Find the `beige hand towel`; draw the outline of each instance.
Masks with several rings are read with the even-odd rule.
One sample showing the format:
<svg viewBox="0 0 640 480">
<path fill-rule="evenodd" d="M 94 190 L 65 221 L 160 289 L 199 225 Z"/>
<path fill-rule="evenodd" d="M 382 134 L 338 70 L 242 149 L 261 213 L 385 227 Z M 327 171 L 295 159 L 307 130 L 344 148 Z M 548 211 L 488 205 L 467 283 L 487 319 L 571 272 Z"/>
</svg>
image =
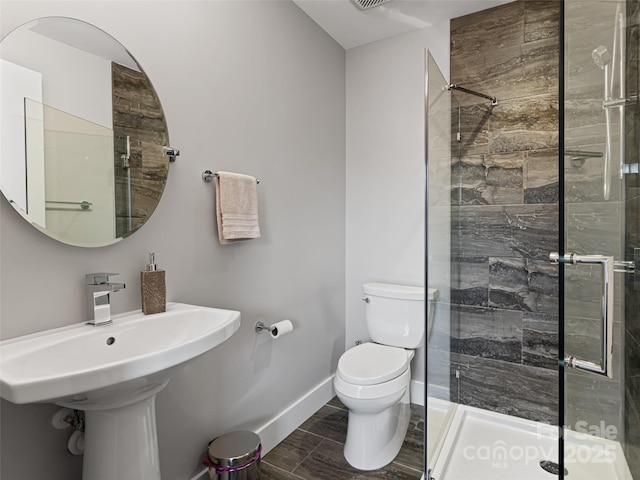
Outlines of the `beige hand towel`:
<svg viewBox="0 0 640 480">
<path fill-rule="evenodd" d="M 248 175 L 219 171 L 215 177 L 216 193 L 216 214 L 219 240 L 221 244 L 226 244 L 241 240 L 261 237 L 258 220 L 257 185 L 256 178 Z"/>
</svg>

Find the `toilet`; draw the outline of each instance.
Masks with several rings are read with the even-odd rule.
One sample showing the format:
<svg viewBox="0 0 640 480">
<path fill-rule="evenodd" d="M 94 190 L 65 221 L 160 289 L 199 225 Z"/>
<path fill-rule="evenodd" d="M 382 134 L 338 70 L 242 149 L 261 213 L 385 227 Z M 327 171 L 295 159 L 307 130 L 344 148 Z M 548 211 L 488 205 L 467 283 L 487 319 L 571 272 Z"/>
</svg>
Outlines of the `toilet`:
<svg viewBox="0 0 640 480">
<path fill-rule="evenodd" d="M 404 441 L 410 419 L 410 387 L 411 373 L 410 364 L 416 349 L 424 345 L 425 335 L 425 289 L 420 287 L 378 283 L 364 283 L 363 288 L 365 307 L 365 318 L 371 342 L 363 343 L 346 351 L 339 360 L 334 385 L 338 397 L 349 410 L 347 436 L 344 448 L 344 455 L 349 464 L 360 470 L 375 470 L 387 465 L 396 457 Z M 434 297 L 436 290 L 429 289 L 429 298 Z"/>
</svg>

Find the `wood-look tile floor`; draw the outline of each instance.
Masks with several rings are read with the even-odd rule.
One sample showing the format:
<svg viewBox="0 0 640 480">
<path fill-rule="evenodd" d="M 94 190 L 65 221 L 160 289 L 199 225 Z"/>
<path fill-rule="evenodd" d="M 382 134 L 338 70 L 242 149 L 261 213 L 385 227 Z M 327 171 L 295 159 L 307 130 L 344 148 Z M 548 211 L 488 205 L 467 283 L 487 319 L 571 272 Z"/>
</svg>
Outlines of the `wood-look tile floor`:
<svg viewBox="0 0 640 480">
<path fill-rule="evenodd" d="M 401 480 L 419 480 L 422 475 L 424 423 L 424 407 L 412 405 L 409 428 L 401 451 L 393 462 L 379 470 L 365 472 L 354 469 L 344 459 L 343 450 L 347 429 L 348 409 L 335 397 L 265 456 L 261 461 L 262 480 L 355 480 L 378 479 Z"/>
</svg>

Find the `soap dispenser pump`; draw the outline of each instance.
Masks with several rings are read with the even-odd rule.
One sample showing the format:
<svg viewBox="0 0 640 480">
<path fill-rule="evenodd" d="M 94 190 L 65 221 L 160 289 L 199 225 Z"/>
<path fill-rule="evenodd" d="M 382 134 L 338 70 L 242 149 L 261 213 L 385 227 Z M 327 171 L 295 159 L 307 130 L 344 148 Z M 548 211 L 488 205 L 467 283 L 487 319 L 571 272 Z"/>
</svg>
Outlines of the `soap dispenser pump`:
<svg viewBox="0 0 640 480">
<path fill-rule="evenodd" d="M 149 263 L 146 271 L 141 271 L 141 295 L 142 311 L 145 315 L 166 312 L 166 294 L 165 271 L 157 268 L 155 261 L 155 252 L 149 253 Z"/>
</svg>

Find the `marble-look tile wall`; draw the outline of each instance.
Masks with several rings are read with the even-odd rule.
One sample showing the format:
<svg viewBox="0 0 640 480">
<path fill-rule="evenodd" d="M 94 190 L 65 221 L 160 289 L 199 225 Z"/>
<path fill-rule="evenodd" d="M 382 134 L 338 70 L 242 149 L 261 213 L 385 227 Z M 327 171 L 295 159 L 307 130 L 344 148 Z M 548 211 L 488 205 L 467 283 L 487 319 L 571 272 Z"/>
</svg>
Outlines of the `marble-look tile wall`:
<svg viewBox="0 0 640 480">
<path fill-rule="evenodd" d="M 640 478 L 640 302 L 640 282 L 633 276 L 627 275 L 625 287 L 625 378 L 625 408 L 626 454 L 633 475 Z M 638 96 L 640 92 L 639 58 L 640 50 L 640 27 L 638 23 L 640 16 L 640 0 L 628 0 L 627 5 L 627 23 L 626 96 Z M 636 248 L 640 248 L 640 181 L 638 175 L 625 175 L 626 200 L 625 204 L 626 234 L 626 259 L 634 258 Z M 626 109 L 626 163 L 635 163 L 639 162 L 640 146 L 640 108 L 636 105 Z"/>
<path fill-rule="evenodd" d="M 498 105 L 492 108 L 488 102 L 460 92 L 453 93 L 460 104 L 459 121 L 461 136 L 458 159 L 454 159 L 452 201 L 457 204 L 452 230 L 452 318 L 460 318 L 451 333 L 451 346 L 458 363 L 458 402 L 543 422 L 556 423 L 558 418 L 558 269 L 547 262 L 549 253 L 558 249 L 558 34 L 559 2 L 522 0 L 451 20 L 451 82 L 498 98 Z"/>
<path fill-rule="evenodd" d="M 604 72 L 593 60 L 592 51 L 601 45 L 615 55 L 620 55 L 613 48 L 614 27 L 618 8 L 624 9 L 625 2 L 596 2 L 589 0 L 566 0 L 565 5 L 565 143 L 568 151 L 596 152 L 601 154 L 576 163 L 570 160 L 571 154 L 566 156 L 565 171 L 566 250 L 582 254 L 612 255 L 616 260 L 624 260 L 624 183 L 620 181 L 619 168 L 620 125 L 617 108 L 609 110 L 612 122 L 610 196 L 605 200 L 604 189 L 604 154 L 606 147 L 606 114 L 602 107 L 604 98 Z M 596 376 L 576 370 L 565 369 L 565 413 L 564 424 L 574 428 L 580 423 L 590 425 L 600 425 L 603 421 L 609 429 L 615 429 L 617 440 L 624 442 L 625 436 L 624 415 L 624 361 L 623 357 L 624 275 L 615 273 L 615 284 L 613 379 Z M 566 266 L 565 271 L 565 354 L 594 361 L 600 358 L 600 275 L 598 267 Z M 617 96 L 620 74 L 616 72 L 613 91 Z"/>
<path fill-rule="evenodd" d="M 452 226 L 452 319 L 460 319 L 451 330 L 451 346 L 459 377 L 454 401 L 550 423 L 558 423 L 558 269 L 548 263 L 548 254 L 559 246 L 558 132 L 558 85 L 565 88 L 564 119 L 565 149 L 600 153 L 582 162 L 565 161 L 564 182 L 565 250 L 586 254 L 613 255 L 617 260 L 634 258 L 632 249 L 640 246 L 640 184 L 637 175 L 626 175 L 623 182 L 618 175 L 620 126 L 615 110 L 612 115 L 613 161 L 610 199 L 603 196 L 603 154 L 606 142 L 603 102 L 604 72 L 592 61 L 591 52 L 601 44 L 611 51 L 616 7 L 626 8 L 627 98 L 638 94 L 639 0 L 608 2 L 588 0 L 565 0 L 564 79 L 558 77 L 558 40 L 559 2 L 521 0 L 451 21 L 451 82 L 497 97 L 500 103 L 494 108 L 474 97 L 457 92 L 461 141 L 452 169 L 452 201 L 455 205 Z M 640 289 L 629 275 L 616 274 L 613 379 L 600 378 L 580 371 L 565 370 L 565 418 L 559 420 L 570 428 L 585 420 L 590 425 L 615 426 L 633 472 L 640 474 L 640 333 Z M 565 353 L 598 362 L 599 354 L 599 311 L 600 275 L 596 267 L 565 267 Z M 631 104 L 626 115 L 626 163 L 637 163 L 640 150 L 640 107 Z"/>
</svg>

